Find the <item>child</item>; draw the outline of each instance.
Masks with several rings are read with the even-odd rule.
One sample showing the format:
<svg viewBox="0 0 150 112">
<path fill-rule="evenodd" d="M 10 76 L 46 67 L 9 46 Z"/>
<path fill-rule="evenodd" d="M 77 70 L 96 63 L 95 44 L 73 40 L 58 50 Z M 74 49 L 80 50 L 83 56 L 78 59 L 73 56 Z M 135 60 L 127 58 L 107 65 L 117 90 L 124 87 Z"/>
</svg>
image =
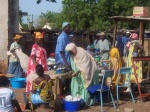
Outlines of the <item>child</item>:
<svg viewBox="0 0 150 112">
<path fill-rule="evenodd" d="M 23 112 L 22 111 L 19 105 L 18 101 L 17 101 L 15 96 L 13 90 L 12 90 L 6 87 L 10 86 L 9 85 L 9 81 L 7 77 L 5 76 L 0 76 L 0 112 L 14 112 L 14 107 L 16 107 L 17 108 L 19 112 Z"/>
</svg>

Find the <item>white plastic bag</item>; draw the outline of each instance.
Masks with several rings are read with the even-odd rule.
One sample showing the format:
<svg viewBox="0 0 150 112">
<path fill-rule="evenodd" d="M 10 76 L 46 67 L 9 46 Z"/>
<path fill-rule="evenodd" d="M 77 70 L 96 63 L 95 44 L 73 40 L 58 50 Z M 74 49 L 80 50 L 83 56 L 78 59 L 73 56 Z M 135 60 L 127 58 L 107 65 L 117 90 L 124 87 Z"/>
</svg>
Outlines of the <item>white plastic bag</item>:
<svg viewBox="0 0 150 112">
<path fill-rule="evenodd" d="M 73 97 L 70 95 L 69 95 L 65 97 L 65 100 L 68 101 L 73 101 Z"/>
<path fill-rule="evenodd" d="M 18 57 L 20 61 L 21 66 L 24 72 L 27 72 L 28 65 L 29 59 L 29 57 L 21 51 L 18 49 L 16 49 L 15 52 Z"/>
</svg>

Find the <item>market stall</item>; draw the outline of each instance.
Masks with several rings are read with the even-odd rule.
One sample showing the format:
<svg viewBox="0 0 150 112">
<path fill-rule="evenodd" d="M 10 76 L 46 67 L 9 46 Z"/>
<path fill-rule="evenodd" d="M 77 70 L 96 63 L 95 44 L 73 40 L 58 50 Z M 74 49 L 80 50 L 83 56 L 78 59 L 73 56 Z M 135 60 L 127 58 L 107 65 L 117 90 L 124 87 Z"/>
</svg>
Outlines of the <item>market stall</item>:
<svg viewBox="0 0 150 112">
<path fill-rule="evenodd" d="M 143 17 L 126 16 L 114 16 L 110 18 L 114 20 L 114 35 L 113 42 L 113 46 L 115 45 L 116 37 L 117 29 L 117 25 L 118 21 L 125 22 L 135 22 L 139 23 L 139 40 L 143 41 L 142 42 L 142 46 L 144 46 L 144 37 L 145 27 L 147 22 L 150 22 L 150 18 L 148 16 L 147 18 Z M 144 97 L 148 95 L 150 95 L 150 94 L 143 95 L 141 91 L 140 84 L 137 82 L 139 82 L 135 71 L 136 69 L 134 63 L 134 61 L 150 61 L 150 56 L 144 57 L 146 56 L 142 57 L 132 58 L 133 66 L 134 70 L 134 74 L 136 79 L 137 84 L 140 97 L 141 100 L 143 100 L 143 96 Z M 148 66 L 148 72 L 150 68 Z M 148 74 L 147 79 L 149 76 Z"/>
</svg>

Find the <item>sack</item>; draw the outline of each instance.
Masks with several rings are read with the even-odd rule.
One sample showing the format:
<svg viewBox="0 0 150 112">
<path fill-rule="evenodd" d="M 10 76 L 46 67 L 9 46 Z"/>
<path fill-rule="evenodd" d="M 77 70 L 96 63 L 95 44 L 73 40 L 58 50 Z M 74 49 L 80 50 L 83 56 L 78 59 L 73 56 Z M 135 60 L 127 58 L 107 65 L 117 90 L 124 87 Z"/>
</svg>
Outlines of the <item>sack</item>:
<svg viewBox="0 0 150 112">
<path fill-rule="evenodd" d="M 18 49 L 16 49 L 15 52 L 18 57 L 20 61 L 20 64 L 24 72 L 27 72 L 28 64 L 29 61 L 29 57 L 28 56 Z"/>
</svg>

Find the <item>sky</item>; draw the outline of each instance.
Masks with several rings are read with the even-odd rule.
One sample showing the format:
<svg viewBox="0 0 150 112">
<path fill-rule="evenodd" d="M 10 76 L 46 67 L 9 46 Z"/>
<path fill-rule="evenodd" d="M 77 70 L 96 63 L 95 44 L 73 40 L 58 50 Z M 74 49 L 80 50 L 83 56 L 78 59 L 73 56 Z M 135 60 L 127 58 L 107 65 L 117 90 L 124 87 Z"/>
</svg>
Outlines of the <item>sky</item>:
<svg viewBox="0 0 150 112">
<path fill-rule="evenodd" d="M 32 15 L 33 13 L 33 17 L 34 19 L 38 17 L 41 13 L 42 12 L 52 11 L 55 12 L 61 12 L 62 8 L 62 0 L 57 0 L 57 3 L 48 2 L 45 0 L 41 0 L 43 1 L 39 4 L 36 3 L 37 0 L 19 0 L 19 4 L 20 10 L 22 10 L 24 12 L 28 12 L 28 15 Z M 25 16 L 27 17 L 23 17 L 23 22 L 27 22 L 27 18 L 29 18 L 29 16 Z"/>
</svg>

